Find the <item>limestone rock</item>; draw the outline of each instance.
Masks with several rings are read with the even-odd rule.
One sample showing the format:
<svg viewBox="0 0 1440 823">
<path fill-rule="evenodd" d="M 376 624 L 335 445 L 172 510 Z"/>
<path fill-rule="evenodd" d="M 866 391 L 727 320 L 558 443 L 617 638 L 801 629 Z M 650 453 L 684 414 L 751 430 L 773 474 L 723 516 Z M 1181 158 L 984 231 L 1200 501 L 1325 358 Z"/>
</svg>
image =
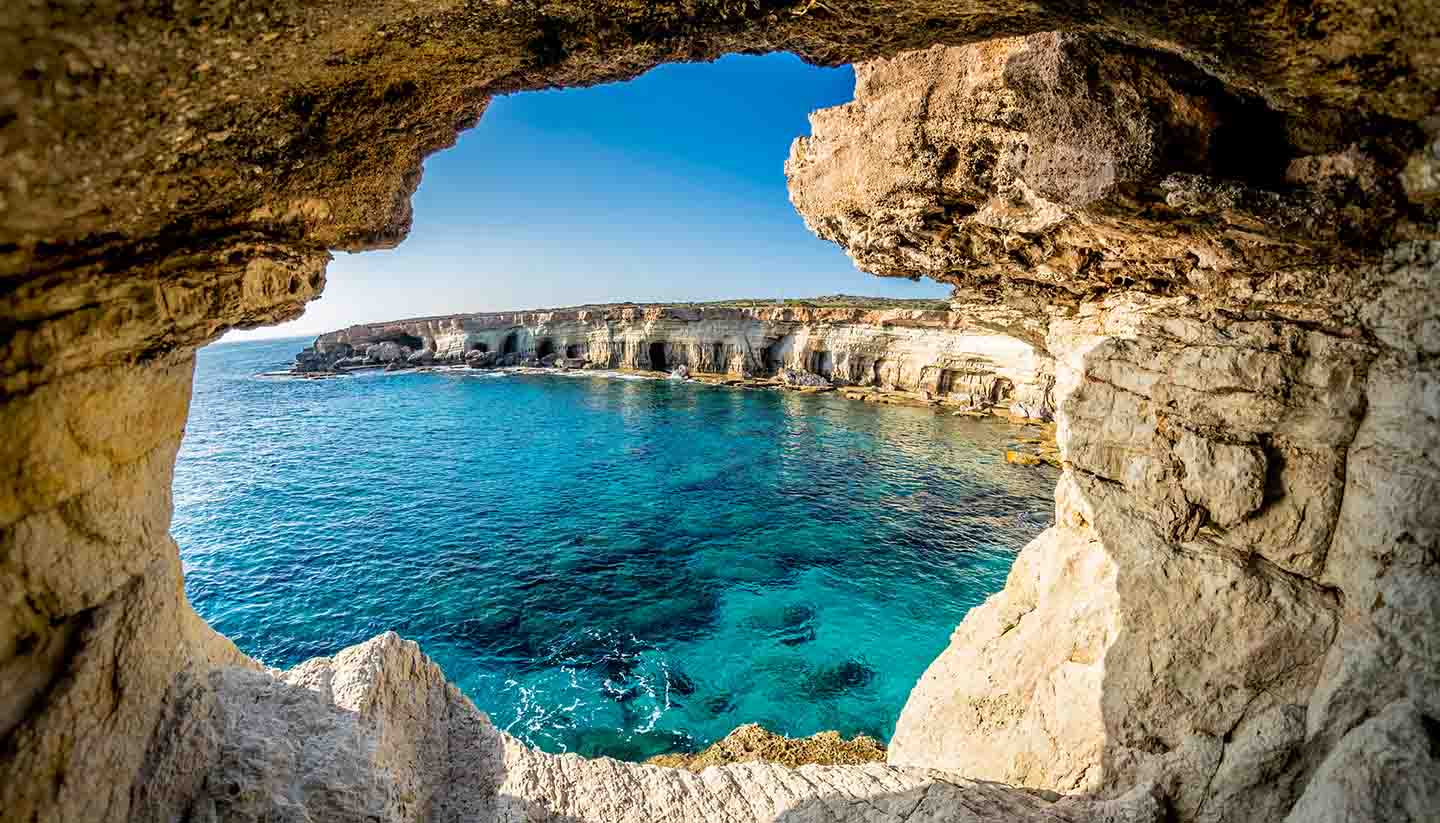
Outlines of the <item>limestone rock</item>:
<svg viewBox="0 0 1440 823">
<path fill-rule="evenodd" d="M 1440 805 L 1440 756 L 1435 743 L 1439 730 L 1436 719 L 1409 701 L 1397 701 L 1347 734 L 1324 761 L 1285 820 L 1289 823 L 1326 823 L 1357 820 L 1394 821 L 1419 821 L 1433 818 Z"/>
<path fill-rule="evenodd" d="M 352 326 L 318 336 L 311 348 L 321 352 L 348 346 L 368 349 L 381 340 L 432 340 L 437 354 L 465 352 L 466 363 L 479 347 L 496 354 L 498 366 L 521 365 L 530 355 L 521 347 L 538 340 L 554 349 L 540 364 L 583 367 L 648 370 L 652 365 L 652 346 L 660 345 L 694 374 L 767 375 L 785 368 L 807 371 L 838 384 L 927 392 L 944 404 L 985 410 L 1014 404 L 1028 417 L 1048 419 L 1053 415 L 1053 364 L 1038 346 L 997 330 L 993 313 L 929 308 L 803 307 L 709 307 L 619 304 L 566 310 L 465 314 Z M 585 358 L 562 356 L 564 352 L 585 352 Z"/>
<path fill-rule="evenodd" d="M 1266 473 L 1266 461 L 1259 448 L 1216 443 L 1186 432 L 1181 437 L 1174 451 L 1185 468 L 1181 485 L 1190 501 L 1205 508 L 1218 526 L 1233 526 L 1249 514 L 1259 509 L 1263 501 Z"/>
<path fill-rule="evenodd" d="M 878 763 L 838 766 L 810 765 L 793 768 L 770 762 L 744 762 L 693 771 L 537 752 L 495 728 L 416 647 L 391 633 L 279 674 L 224 667 L 210 676 L 215 698 L 200 724 L 212 750 L 199 792 L 172 813 L 183 818 L 240 821 L 285 819 L 410 821 L 608 820 L 614 823 L 833 820 L 947 820 L 963 809 L 967 820 L 1013 823 L 1077 823 L 1095 821 L 1158 823 L 1162 810 L 1153 798 L 1141 792 L 1112 802 L 1044 798 L 1034 793 L 930 770 L 893 768 Z"/>
<path fill-rule="evenodd" d="M 495 352 L 472 350 L 465 355 L 465 364 L 472 368 L 490 368 L 495 366 L 500 358 Z"/>
<path fill-rule="evenodd" d="M 784 368 L 779 373 L 779 378 L 785 385 L 797 387 L 828 387 L 832 384 L 823 377 L 802 369 Z"/>
<path fill-rule="evenodd" d="M 1117 820 L 1434 819 L 1434 718 L 1439 717 L 1440 513 L 1440 387 L 1440 241 L 1433 184 L 1440 6 L 1432 2 L 1299 4 L 1260 0 L 1234 15 L 1209 4 L 848 2 L 274 3 L 241 14 L 230 4 L 153 5 L 122 0 L 96 11 L 73 4 L 12 3 L 0 33 L 0 264 L 6 332 L 0 339 L 0 733 L 0 808 L 17 820 L 339 819 L 404 820 Z M 969 616 L 907 704 L 889 759 L 915 766 L 726 766 L 701 773 L 534 753 L 495 731 L 420 657 L 387 640 L 275 679 L 200 622 L 185 602 L 177 548 L 169 536 L 171 467 L 185 421 L 195 348 L 228 331 L 293 320 L 323 290 L 330 251 L 390 247 L 406 235 L 423 160 L 477 120 L 493 94 L 628 79 L 661 62 L 787 48 L 818 64 L 858 63 L 856 101 L 816 115 L 788 162 L 792 201 L 810 226 L 871 272 L 950 283 L 968 335 L 1022 341 L 1050 375 L 1065 470 L 1054 526 L 1021 553 L 1006 589 Z M 677 335 L 678 316 L 633 307 L 626 334 L 598 333 L 609 317 L 557 317 L 597 365 L 650 364 L 645 325 L 699 373 L 800 368 L 852 383 L 940 389 L 875 352 L 909 348 L 923 317 L 876 317 L 865 335 Z M 502 364 L 528 362 L 543 322 L 478 321 Z M 441 317 L 427 331 L 351 341 L 463 353 L 466 322 Z M 1186 455 L 1243 479 L 1239 493 L 1191 480 Z M 1109 797 L 1057 799 L 975 779 L 985 776 Z M 1259 453 L 1221 455 L 1175 448 L 1185 434 Z M 706 321 L 790 325 L 780 308 L 772 316 Z M 1262 455 L 1265 481 L 1257 509 L 1252 484 Z"/>
<path fill-rule="evenodd" d="M 371 345 L 366 348 L 366 358 L 369 362 L 389 364 L 404 359 L 404 354 L 400 345 L 392 341 L 385 341 Z"/>
<path fill-rule="evenodd" d="M 791 767 L 806 765 L 853 765 L 885 761 L 885 747 L 873 738 L 860 734 L 847 741 L 834 731 L 823 732 L 803 738 L 789 738 L 770 732 L 757 724 L 747 724 L 737 728 L 699 753 L 659 755 L 648 760 L 650 764 L 684 769 L 698 773 L 713 766 L 755 761 L 773 763 Z"/>
<path fill-rule="evenodd" d="M 1025 466 L 1034 466 L 1039 465 L 1043 462 L 1042 458 L 1038 455 L 1012 450 L 1006 450 L 1005 455 L 1005 462 Z"/>
</svg>

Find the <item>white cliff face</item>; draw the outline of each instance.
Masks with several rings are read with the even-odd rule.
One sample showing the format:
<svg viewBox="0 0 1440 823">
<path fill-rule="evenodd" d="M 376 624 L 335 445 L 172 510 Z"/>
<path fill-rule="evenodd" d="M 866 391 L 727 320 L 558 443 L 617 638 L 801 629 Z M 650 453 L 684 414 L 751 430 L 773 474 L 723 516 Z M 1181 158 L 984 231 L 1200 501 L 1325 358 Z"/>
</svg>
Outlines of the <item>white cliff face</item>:
<svg viewBox="0 0 1440 823">
<path fill-rule="evenodd" d="M 1434 258 L 1413 255 L 1387 272 L 1378 272 L 1380 306 L 1394 348 L 1283 323 L 1187 317 L 1176 301 L 1132 295 L 1082 307 L 1072 318 L 1054 320 L 1046 346 L 1055 356 L 1058 439 L 1066 467 L 1057 492 L 1057 523 L 1021 551 L 1005 589 L 969 615 L 909 698 L 889 748 L 891 765 L 929 765 L 1017 785 L 1111 796 L 1145 784 L 1155 786 L 1184 820 L 1421 820 L 1440 804 L 1434 748 L 1413 745 L 1432 727 L 1440 669 L 1427 641 L 1440 600 L 1431 560 L 1409 540 L 1435 531 L 1440 510 L 1412 503 L 1440 490 L 1440 471 L 1413 458 L 1437 447 L 1436 429 L 1413 421 L 1440 419 L 1440 399 L 1429 371 L 1407 372 L 1413 331 L 1431 311 L 1409 303 L 1416 278 L 1433 276 Z M 1360 764 L 1367 756 L 1388 759 L 1414 770 L 1385 779 Z"/>
<path fill-rule="evenodd" d="M 693 372 L 742 376 L 777 373 L 786 368 L 816 374 L 835 384 L 891 388 L 962 399 L 977 407 L 1001 406 L 1025 417 L 1050 417 L 1052 370 L 1049 358 L 1021 339 L 987 329 L 960 312 L 905 310 L 868 311 L 859 309 L 620 307 L 610 309 L 465 315 L 359 326 L 319 336 L 313 348 L 318 352 L 363 351 L 375 346 L 398 346 L 400 340 L 433 351 L 437 359 L 461 362 L 470 351 L 539 358 L 551 355 L 588 362 L 606 368 L 670 370 L 682 364 Z"/>
</svg>

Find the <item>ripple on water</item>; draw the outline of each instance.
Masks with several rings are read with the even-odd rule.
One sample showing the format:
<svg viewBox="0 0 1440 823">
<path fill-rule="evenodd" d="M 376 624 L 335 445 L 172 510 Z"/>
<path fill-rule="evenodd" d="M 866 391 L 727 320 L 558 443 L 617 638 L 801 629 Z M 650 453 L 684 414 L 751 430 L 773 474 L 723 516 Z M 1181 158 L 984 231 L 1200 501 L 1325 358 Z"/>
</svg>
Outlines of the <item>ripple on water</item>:
<svg viewBox="0 0 1440 823">
<path fill-rule="evenodd" d="M 324 382 L 255 378 L 285 364 L 298 341 L 213 345 L 200 353 L 190 422 L 176 467 L 174 535 L 182 547 L 188 597 L 213 625 L 270 666 L 286 667 L 392 629 L 418 642 L 497 725 L 547 750 L 638 759 L 679 748 L 698 749 L 749 721 L 795 737 L 830 729 L 887 739 L 909 690 L 967 610 L 1001 587 L 1016 550 L 1050 523 L 1055 472 L 1008 465 L 1000 455 L 1010 433 L 989 423 L 826 396 L 735 390 L 627 376 L 375 373 Z"/>
</svg>

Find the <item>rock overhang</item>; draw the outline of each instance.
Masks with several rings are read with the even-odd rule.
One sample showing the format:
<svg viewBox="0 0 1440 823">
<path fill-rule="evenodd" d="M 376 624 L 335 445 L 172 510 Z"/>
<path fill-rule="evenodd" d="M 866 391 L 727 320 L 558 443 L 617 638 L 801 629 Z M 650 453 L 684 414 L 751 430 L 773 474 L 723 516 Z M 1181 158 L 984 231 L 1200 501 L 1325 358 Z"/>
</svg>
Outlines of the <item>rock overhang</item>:
<svg viewBox="0 0 1440 823">
<path fill-rule="evenodd" d="M 998 4 L 797 2 L 400 4 L 382 1 L 347 5 L 286 3 L 194 8 L 186 18 L 119 1 L 88 13 L 26 5 L 0 32 L 0 171 L 4 187 L 0 247 L 7 334 L 0 348 L 0 387 L 13 479 L 0 548 L 0 586 L 10 594 L 0 629 L 0 671 L 12 700 L 5 714 L 5 807 L 43 819 L 160 816 L 208 802 L 200 763 L 224 764 L 224 739 L 194 733 L 194 718 L 212 717 L 229 667 L 253 667 L 189 612 L 167 528 L 169 472 L 184 420 L 192 349 L 228 329 L 291 318 L 322 289 L 328 250 L 385 247 L 404 237 L 422 160 L 476 120 L 492 93 L 628 78 L 662 61 L 785 48 L 822 63 L 887 58 L 862 71 L 858 99 L 888 91 L 898 105 L 863 135 L 848 134 L 825 114 L 800 162 L 852 152 L 879 184 L 860 198 L 792 197 L 816 228 L 880 273 L 935 276 L 960 287 L 956 298 L 1056 357 L 1067 471 L 1057 512 L 1068 527 L 1026 551 L 1007 619 L 1032 620 L 1028 632 L 987 635 L 982 615 L 934 669 L 941 682 L 978 652 L 1017 665 L 989 698 L 1014 710 L 988 762 L 954 759 L 975 730 L 921 685 L 911 722 L 947 730 L 900 746 L 914 762 L 1066 791 L 1149 791 L 1179 819 L 1324 813 L 1395 817 L 1434 810 L 1425 741 L 1440 665 L 1419 640 L 1434 629 L 1437 471 L 1432 467 L 1435 298 L 1439 252 L 1428 172 L 1435 154 L 1440 12 L 1424 1 L 1306 7 L 1264 2 L 1239 15 L 1200 4 Z M 1052 566 L 1068 557 L 1095 573 L 1097 609 L 1069 594 L 1038 610 L 1024 592 L 1058 592 Z M 1078 665 L 1095 677 L 1071 684 L 1076 722 L 1056 735 L 1040 695 Z M 1345 764 L 1384 755 L 1415 764 L 1403 798 Z M 1097 641 L 1058 649 L 1004 645 L 1064 624 Z M 967 60 L 999 76 L 958 93 L 932 93 Z M 1023 48 L 997 43 L 897 57 L 902 51 L 979 42 L 1024 35 Z M 1175 597 L 1194 598 L 1199 625 L 1166 615 Z M 1070 743 L 1057 759 L 1025 743 L 1045 733 Z M 980 92 L 992 118 L 975 126 L 961 104 Z"/>
</svg>

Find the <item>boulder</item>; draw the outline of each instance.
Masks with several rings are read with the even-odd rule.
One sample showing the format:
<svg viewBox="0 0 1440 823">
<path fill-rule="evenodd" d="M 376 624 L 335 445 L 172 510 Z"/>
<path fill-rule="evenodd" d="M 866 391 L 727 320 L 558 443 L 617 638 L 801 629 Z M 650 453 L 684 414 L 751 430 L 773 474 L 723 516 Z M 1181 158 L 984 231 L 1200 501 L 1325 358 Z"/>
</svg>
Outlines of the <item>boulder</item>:
<svg viewBox="0 0 1440 823">
<path fill-rule="evenodd" d="M 403 347 L 391 340 L 373 344 L 366 348 L 366 360 L 372 363 L 391 363 L 404 357 Z"/>
<path fill-rule="evenodd" d="M 407 361 L 412 365 L 428 365 L 434 362 L 435 358 L 433 350 L 428 349 L 422 349 L 413 353 L 408 356 Z"/>
<path fill-rule="evenodd" d="M 782 368 L 779 374 L 779 378 L 784 385 L 797 387 L 831 387 L 830 381 L 821 376 L 802 369 Z"/>
<path fill-rule="evenodd" d="M 483 352 L 476 350 L 468 353 L 465 357 L 465 364 L 471 368 L 493 368 L 497 363 L 499 356 L 494 352 Z"/>
<path fill-rule="evenodd" d="M 676 380 L 686 380 L 690 379 L 690 371 L 687 365 L 681 364 L 675 367 L 669 375 L 669 379 Z"/>
<path fill-rule="evenodd" d="M 311 348 L 306 348 L 295 355 L 293 371 L 300 373 L 309 373 L 329 371 L 331 367 L 331 359 Z"/>
</svg>

